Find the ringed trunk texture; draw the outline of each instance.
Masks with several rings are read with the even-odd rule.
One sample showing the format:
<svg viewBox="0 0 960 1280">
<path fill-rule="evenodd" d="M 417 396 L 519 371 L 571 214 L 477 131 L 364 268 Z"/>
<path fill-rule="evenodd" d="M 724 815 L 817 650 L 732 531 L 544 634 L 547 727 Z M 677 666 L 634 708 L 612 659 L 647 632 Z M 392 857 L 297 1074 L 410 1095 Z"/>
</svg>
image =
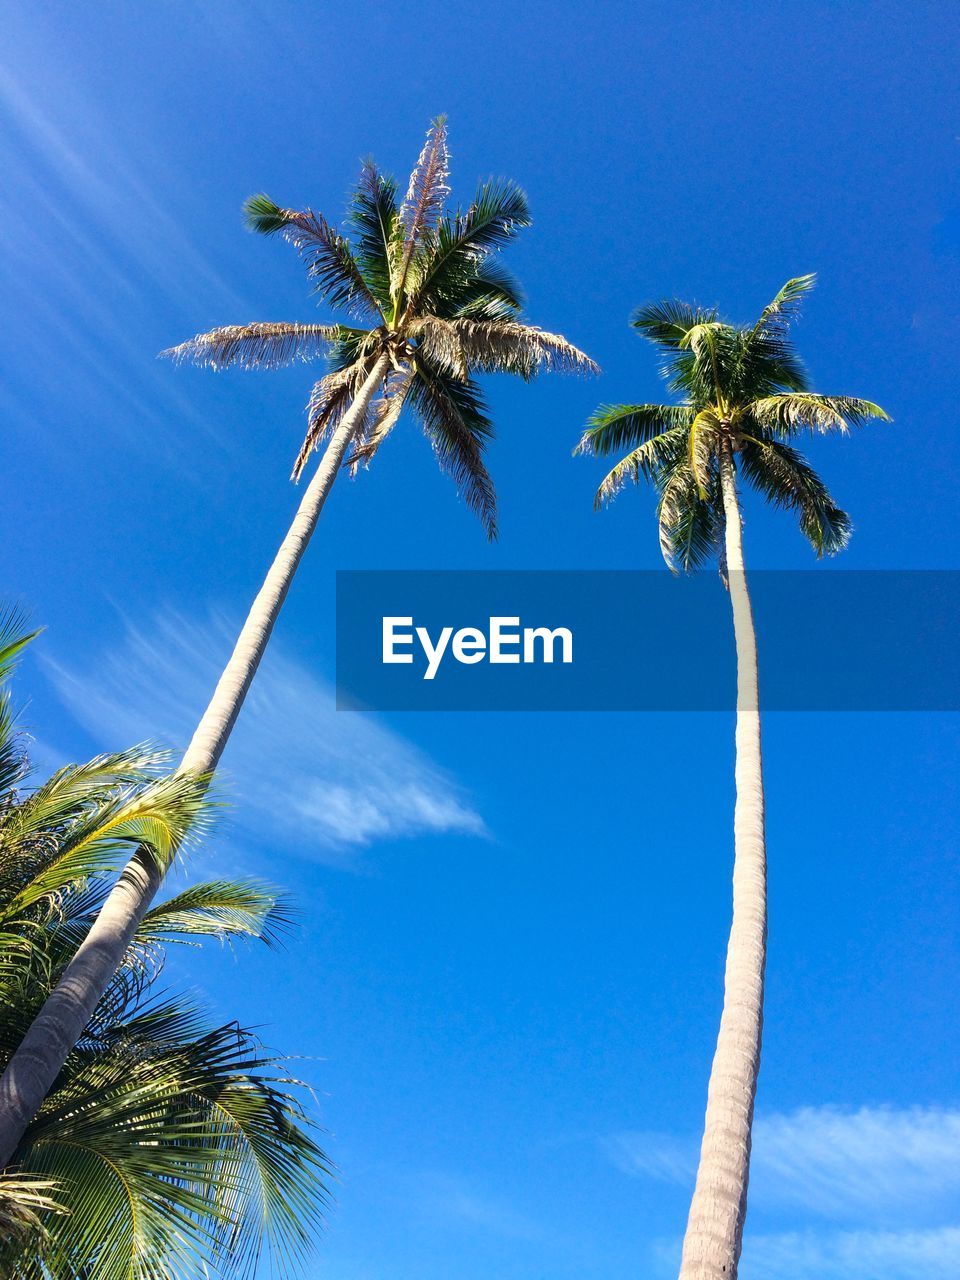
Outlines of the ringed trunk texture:
<svg viewBox="0 0 960 1280">
<path fill-rule="evenodd" d="M 738 692 L 736 719 L 733 916 L 726 961 L 723 1011 L 711 1072 L 700 1161 L 683 1246 L 680 1280 L 736 1280 L 746 1211 L 753 1114 L 760 1061 L 766 945 L 766 865 L 757 649 L 751 605 L 744 569 L 741 518 L 736 489 L 733 457 L 728 445 L 721 455 L 721 480 L 725 519 L 725 548 L 737 654 Z"/>
<path fill-rule="evenodd" d="M 0 1078 L 0 1169 L 8 1165 L 27 1127 L 41 1105 L 119 965 L 164 877 L 149 853 L 140 848 L 127 863 L 92 926 Z M 388 368 L 389 358 L 383 355 L 369 374 L 330 440 L 287 533 L 248 614 L 230 658 L 176 772 L 200 775 L 214 772 L 255 675 L 290 586 L 351 443 Z"/>
</svg>

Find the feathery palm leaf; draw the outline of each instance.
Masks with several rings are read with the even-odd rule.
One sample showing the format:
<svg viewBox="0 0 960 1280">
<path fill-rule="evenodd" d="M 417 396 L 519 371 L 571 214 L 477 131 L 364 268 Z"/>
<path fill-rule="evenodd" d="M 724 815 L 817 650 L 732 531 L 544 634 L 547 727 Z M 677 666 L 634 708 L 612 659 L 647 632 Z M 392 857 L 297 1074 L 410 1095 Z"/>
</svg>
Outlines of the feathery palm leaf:
<svg viewBox="0 0 960 1280">
<path fill-rule="evenodd" d="M 601 405 L 588 420 L 586 429 L 574 452 L 578 454 L 606 456 L 625 447 L 640 445 L 662 433 L 689 427 L 694 416 L 688 406 L 644 405 Z"/>
<path fill-rule="evenodd" d="M 219 327 L 160 353 L 180 363 L 184 361 L 216 369 L 222 369 L 235 366 L 244 369 L 285 367 L 298 361 L 307 362 L 325 355 L 330 345 L 341 336 L 341 326 L 280 323 L 256 323 L 247 325 Z"/>
</svg>

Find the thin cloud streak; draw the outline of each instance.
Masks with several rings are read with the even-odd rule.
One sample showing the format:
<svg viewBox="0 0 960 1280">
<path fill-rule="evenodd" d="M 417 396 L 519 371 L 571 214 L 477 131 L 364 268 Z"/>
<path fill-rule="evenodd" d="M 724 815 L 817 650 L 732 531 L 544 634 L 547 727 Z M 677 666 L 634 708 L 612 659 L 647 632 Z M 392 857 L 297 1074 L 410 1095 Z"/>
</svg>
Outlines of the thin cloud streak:
<svg viewBox="0 0 960 1280">
<path fill-rule="evenodd" d="M 350 852 L 378 840 L 430 834 L 486 835 L 484 822 L 454 779 L 405 739 L 367 715 L 336 711 L 334 689 L 274 645 L 266 657 L 224 756 L 222 788 L 239 830 L 258 841 L 331 864 L 350 865 Z M 167 612 L 146 628 L 129 626 L 119 649 L 85 670 L 44 657 L 44 668 L 64 704 L 97 741 L 108 747 L 153 738 L 182 749 L 192 732 L 229 653 L 234 633 L 222 620 L 200 626 Z"/>
<path fill-rule="evenodd" d="M 759 1117 L 755 1125 L 751 1175 L 751 1201 L 760 1206 L 794 1206 L 826 1218 L 866 1221 L 884 1220 L 894 1213 L 903 1220 L 914 1214 L 926 1217 L 955 1202 L 960 1188 L 960 1110 L 937 1107 L 864 1107 L 857 1110 L 806 1107 L 791 1113 Z M 659 1133 L 622 1133 L 604 1143 L 608 1153 L 620 1169 L 634 1175 L 679 1184 L 689 1183 L 696 1169 L 697 1139 Z"/>
<path fill-rule="evenodd" d="M 952 1226 L 928 1231 L 865 1230 L 820 1232 L 798 1231 L 752 1235 L 748 1226 L 739 1272 L 740 1280 L 956 1280 L 960 1273 L 960 1227 Z M 681 1241 L 659 1241 L 653 1248 L 656 1273 L 665 1280 L 675 1275 L 680 1259 Z"/>
</svg>

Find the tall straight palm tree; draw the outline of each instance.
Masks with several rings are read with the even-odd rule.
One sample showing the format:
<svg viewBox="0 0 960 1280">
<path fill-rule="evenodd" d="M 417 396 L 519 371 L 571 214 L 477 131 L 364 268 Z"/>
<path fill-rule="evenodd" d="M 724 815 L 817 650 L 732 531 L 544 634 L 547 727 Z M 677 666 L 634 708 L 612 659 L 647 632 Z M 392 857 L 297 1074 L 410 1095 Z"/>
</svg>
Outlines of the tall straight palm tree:
<svg viewBox="0 0 960 1280">
<path fill-rule="evenodd" d="M 165 354 L 217 368 L 270 368 L 327 355 L 330 369 L 314 386 L 309 402 L 307 431 L 293 471 L 299 479 L 313 450 L 324 444 L 323 456 L 242 628 L 237 643 L 181 763 L 180 773 L 205 776 L 216 768 L 260 662 L 295 573 L 341 466 L 369 464 L 409 403 L 419 418 L 442 468 L 450 473 L 492 539 L 496 531 L 495 491 L 482 454 L 494 431 L 474 374 L 503 371 L 529 379 L 542 369 L 596 371 L 595 363 L 563 338 L 523 323 L 519 287 L 497 261 L 496 252 L 531 221 L 523 192 L 511 182 L 484 182 L 466 211 L 445 212 L 449 172 L 446 124 L 441 118 L 432 125 L 401 202 L 395 183 L 369 162 L 363 167 L 348 214 L 354 245 L 316 212 L 283 209 L 261 194 L 245 205 L 250 226 L 261 233 L 281 235 L 299 251 L 320 298 L 351 313 L 359 324 L 263 323 L 220 328 L 194 338 Z M 0 1079 L 0 1166 L 8 1159 L 106 987 L 161 882 L 164 869 L 154 858 L 139 854 L 128 863 L 71 963 Z"/>
<path fill-rule="evenodd" d="M 273 942 L 289 922 L 289 908 L 272 890 L 253 881 L 217 881 L 190 886 L 147 911 L 117 970 L 0 1179 L 0 1274 L 24 1280 L 187 1280 L 207 1265 L 223 1277 L 248 1273 L 264 1243 L 290 1263 L 310 1244 L 325 1197 L 326 1161 L 313 1139 L 282 1061 L 265 1052 L 255 1036 L 234 1024 L 211 1025 L 201 1010 L 182 998 L 155 997 L 166 943 L 244 937 Z M 28 762 L 5 687 L 0 694 L 0 1063 L 8 1059 L 89 927 L 131 845 L 146 844 L 158 855 L 202 824 L 206 811 L 202 779 L 169 776 L 163 755 L 137 748 L 63 768 L 39 785 L 28 785 Z M 0 680 L 27 637 L 14 623 L 0 638 Z"/>
<path fill-rule="evenodd" d="M 851 532 L 850 519 L 834 502 L 821 479 L 792 444 L 804 432 L 844 431 L 871 418 L 888 418 L 880 406 L 859 398 L 813 394 L 786 332 L 793 312 L 815 280 L 810 275 L 789 280 L 750 328 L 721 322 L 716 313 L 673 300 L 639 308 L 631 323 L 660 350 L 668 383 L 682 403 L 603 406 L 591 419 L 576 452 L 605 456 L 628 450 L 599 486 L 597 507 L 612 499 L 628 481 L 650 480 L 657 490 L 660 546 L 670 568 L 688 571 L 717 556 L 731 599 L 736 646 L 738 682 L 735 779 L 733 917 L 727 952 L 723 1010 L 710 1079 L 700 1163 L 683 1246 L 680 1280 L 736 1280 L 746 1209 L 752 1122 L 760 1059 L 767 921 L 764 813 L 756 635 L 744 565 L 738 476 L 776 506 L 792 510 L 818 557 L 844 548 Z"/>
</svg>

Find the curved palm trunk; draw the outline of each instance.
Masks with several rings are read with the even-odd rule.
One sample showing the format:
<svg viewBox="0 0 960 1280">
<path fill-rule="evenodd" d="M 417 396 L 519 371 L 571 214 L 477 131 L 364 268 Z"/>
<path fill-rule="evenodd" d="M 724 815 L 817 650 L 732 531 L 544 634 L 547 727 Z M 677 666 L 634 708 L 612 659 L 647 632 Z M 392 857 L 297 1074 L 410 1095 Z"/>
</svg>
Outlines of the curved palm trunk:
<svg viewBox="0 0 960 1280">
<path fill-rule="evenodd" d="M 766 943 L 766 863 L 756 635 L 744 569 L 741 522 L 732 455 L 728 445 L 721 454 L 721 479 L 725 518 L 725 548 L 736 643 L 738 682 L 736 734 L 733 901 L 733 920 L 728 944 L 722 1017 L 710 1079 L 700 1162 L 683 1245 L 680 1280 L 736 1280 L 746 1210 L 752 1123 L 760 1059 Z"/>
<path fill-rule="evenodd" d="M 0 1078 L 0 1168 L 8 1164 L 29 1122 L 36 1113 L 113 976 L 161 882 L 162 875 L 147 852 L 140 850 L 129 860 L 91 928 Z M 178 768 L 178 773 L 209 774 L 216 768 L 259 665 L 291 583 L 347 451 L 388 368 L 388 356 L 380 357 L 333 435 L 244 624 L 232 654 Z"/>
</svg>

